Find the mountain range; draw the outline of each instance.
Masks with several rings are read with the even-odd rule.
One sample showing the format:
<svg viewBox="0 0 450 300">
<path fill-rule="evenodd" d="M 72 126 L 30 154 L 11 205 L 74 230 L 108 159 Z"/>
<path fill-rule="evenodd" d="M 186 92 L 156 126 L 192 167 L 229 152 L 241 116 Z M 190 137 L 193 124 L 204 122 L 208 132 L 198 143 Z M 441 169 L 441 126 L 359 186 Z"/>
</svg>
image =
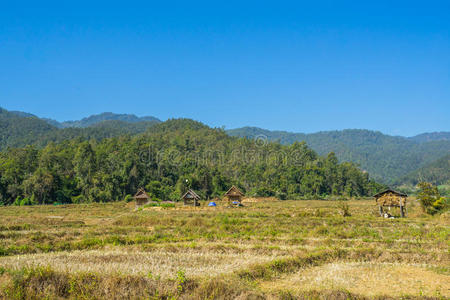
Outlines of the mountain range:
<svg viewBox="0 0 450 300">
<path fill-rule="evenodd" d="M 391 136 L 375 131 L 356 129 L 350 129 L 338 131 L 326 131 L 308 134 L 300 133 L 293 133 L 282 131 L 271 131 L 255 127 L 245 127 L 226 131 L 229 135 L 250 138 L 265 138 L 269 141 L 290 144 L 300 141 L 304 141 L 313 149 L 321 155 L 325 155 L 330 152 L 334 152 L 340 161 L 350 161 L 357 164 L 363 169 L 369 172 L 374 179 L 389 184 L 399 183 L 399 179 L 416 170 L 422 168 L 426 169 L 428 165 L 450 153 L 450 132 L 426 133 L 411 137 Z M 444 183 L 449 179 L 450 170 L 447 170 L 442 179 L 435 183 L 439 184 Z"/>
<path fill-rule="evenodd" d="M 72 127 L 77 128 L 84 128 L 95 125 L 102 122 L 107 121 L 121 121 L 129 123 L 148 122 L 153 122 L 157 123 L 162 121 L 157 118 L 152 116 L 137 117 L 137 116 L 133 114 L 117 114 L 110 112 L 105 112 L 103 113 L 89 116 L 80 120 L 59 122 L 55 120 L 47 118 L 41 118 L 45 121 L 51 125 L 60 128 L 68 128 Z M 10 112 L 21 117 L 38 118 L 37 116 L 29 113 L 18 111 L 12 111 Z"/>
<path fill-rule="evenodd" d="M 340 161 L 348 161 L 356 163 L 362 169 L 369 172 L 370 176 L 377 181 L 390 185 L 415 184 L 418 179 L 432 181 L 437 184 L 447 184 L 450 180 L 450 171 L 448 167 L 448 157 L 450 153 L 450 132 L 437 132 L 420 134 L 412 137 L 392 136 L 371 130 L 351 129 L 336 131 L 326 131 L 308 134 L 282 131 L 272 131 L 254 127 L 244 127 L 225 131 L 228 135 L 251 139 L 263 139 L 274 143 L 289 144 L 304 141 L 321 156 L 333 151 Z M 61 142 L 68 139 L 78 138 L 82 140 L 93 139 L 100 139 L 124 135 L 136 135 L 152 129 L 154 125 L 163 122 L 157 118 L 152 116 L 139 117 L 131 114 L 117 114 L 109 112 L 87 117 L 80 120 L 60 122 L 54 120 L 41 118 L 29 113 L 14 111 L 9 111 L 0 108 L 0 151 L 9 147 L 21 147 L 31 144 L 42 147 L 51 142 Z"/>
</svg>

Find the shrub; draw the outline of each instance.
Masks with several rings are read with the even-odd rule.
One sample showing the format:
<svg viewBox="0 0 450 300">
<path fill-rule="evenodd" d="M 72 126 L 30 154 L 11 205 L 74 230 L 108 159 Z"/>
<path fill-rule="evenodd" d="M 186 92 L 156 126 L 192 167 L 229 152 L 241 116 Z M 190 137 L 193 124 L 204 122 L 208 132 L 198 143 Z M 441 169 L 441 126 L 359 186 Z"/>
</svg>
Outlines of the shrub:
<svg viewBox="0 0 450 300">
<path fill-rule="evenodd" d="M 124 199 L 127 203 L 131 202 L 135 199 L 134 198 L 132 195 L 128 194 L 127 194 Z"/>
<path fill-rule="evenodd" d="M 441 196 L 437 187 L 427 182 L 422 182 L 418 184 L 420 190 L 418 194 L 418 198 L 424 212 L 432 215 L 445 210 L 448 206 L 448 200 Z"/>
<path fill-rule="evenodd" d="M 23 199 L 20 202 L 20 206 L 28 206 L 36 204 L 34 202 L 33 204 L 33 200 L 27 197 Z"/>
<path fill-rule="evenodd" d="M 287 194 L 284 192 L 277 192 L 275 196 L 277 196 L 275 197 L 281 200 L 286 200 L 287 198 Z"/>
<path fill-rule="evenodd" d="M 177 288 L 180 293 L 184 291 L 184 289 L 186 281 L 186 276 L 184 271 L 183 270 L 179 270 L 177 273 Z"/>
<path fill-rule="evenodd" d="M 83 196 L 81 195 L 77 195 L 79 196 L 75 196 L 71 197 L 72 203 L 78 204 L 83 203 L 85 202 Z"/>
<path fill-rule="evenodd" d="M 17 196 L 13 204 L 13 205 L 18 206 L 20 206 L 21 201 L 20 196 Z"/>
<path fill-rule="evenodd" d="M 152 201 L 157 202 L 161 202 L 162 200 L 154 196 L 152 196 Z"/>
<path fill-rule="evenodd" d="M 350 209 L 348 204 L 342 201 L 340 201 L 337 206 L 341 215 L 344 217 L 346 217 L 351 216 Z"/>
</svg>

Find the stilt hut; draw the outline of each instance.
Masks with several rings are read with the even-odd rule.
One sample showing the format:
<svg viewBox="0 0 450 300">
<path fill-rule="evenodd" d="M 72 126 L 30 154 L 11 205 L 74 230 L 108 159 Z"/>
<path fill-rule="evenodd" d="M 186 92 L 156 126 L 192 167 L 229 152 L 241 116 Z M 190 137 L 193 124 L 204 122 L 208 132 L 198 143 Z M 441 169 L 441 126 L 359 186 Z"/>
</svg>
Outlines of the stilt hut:
<svg viewBox="0 0 450 300">
<path fill-rule="evenodd" d="M 139 207 L 144 205 L 148 203 L 150 198 L 150 197 L 145 191 L 143 188 L 140 188 L 137 193 L 136 193 L 134 197 L 136 204 L 136 208 L 140 208 Z"/>
<path fill-rule="evenodd" d="M 233 204 L 233 202 L 238 202 L 236 203 L 241 204 L 242 198 L 244 195 L 237 187 L 233 185 L 225 194 L 224 196 L 228 199 L 229 204 Z"/>
<path fill-rule="evenodd" d="M 197 201 L 201 199 L 200 198 L 193 190 L 189 189 L 181 198 L 184 202 L 184 205 L 187 205 L 200 206 L 200 203 Z"/>
<path fill-rule="evenodd" d="M 399 207 L 400 209 L 400 213 L 401 217 L 405 217 L 406 205 L 407 195 L 403 193 L 389 189 L 385 190 L 385 191 L 378 193 L 373 196 L 374 197 L 379 208 L 380 215 L 383 216 L 384 213 L 383 208 L 388 207 Z"/>
</svg>

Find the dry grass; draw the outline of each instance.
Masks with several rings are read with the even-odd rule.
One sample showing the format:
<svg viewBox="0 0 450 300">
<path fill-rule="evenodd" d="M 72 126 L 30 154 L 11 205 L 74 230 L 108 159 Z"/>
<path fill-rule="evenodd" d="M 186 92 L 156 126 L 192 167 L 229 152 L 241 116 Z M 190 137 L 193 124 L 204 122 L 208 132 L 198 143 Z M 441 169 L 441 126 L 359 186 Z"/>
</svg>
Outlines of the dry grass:
<svg viewBox="0 0 450 300">
<path fill-rule="evenodd" d="M 215 298 L 227 299 L 268 297 L 285 299 L 290 297 L 356 299 L 377 296 L 398 297 L 402 295 L 449 297 L 450 235 L 450 214 L 427 217 L 413 201 L 408 202 L 407 219 L 384 219 L 377 216 L 377 208 L 373 200 L 347 200 L 351 217 L 342 217 L 336 201 L 275 201 L 271 198 L 246 202 L 245 208 L 206 207 L 204 202 L 200 208 L 177 206 L 176 208 L 135 210 L 132 203 L 116 203 L 81 205 L 18 207 L 0 207 L 0 298 L 87 298 L 102 299 L 110 295 L 112 299 L 161 297 L 194 299 Z M 90 297 L 83 297 L 87 286 Z"/>
<path fill-rule="evenodd" d="M 344 290 L 356 294 L 368 296 L 385 296 L 398 297 L 404 295 L 438 297 L 450 297 L 450 276 L 447 274 L 441 274 L 431 270 L 429 266 L 412 265 L 393 263 L 351 263 L 337 262 L 321 266 L 313 267 L 279 279 L 261 283 L 262 289 L 268 291 L 285 290 L 289 290 L 294 294 L 302 294 L 306 291 L 327 290 Z"/>
<path fill-rule="evenodd" d="M 187 248 L 175 249 L 158 248 L 147 252 L 136 251 L 132 249 L 128 250 L 123 247 L 117 247 L 113 250 L 96 250 L 64 252 L 58 252 L 43 254 L 31 254 L 0 258 L 0 265 L 9 269 L 14 269 L 49 266 L 57 272 L 87 272 L 100 273 L 106 275 L 137 275 L 146 276 L 150 274 L 156 278 L 165 279 L 174 278 L 178 271 L 182 270 L 192 279 L 203 277 L 211 277 L 229 273 L 252 264 L 264 263 L 282 257 L 275 253 L 264 255 L 255 253 L 251 251 L 225 251 L 211 249 L 207 251 L 203 249 L 191 249 Z"/>
</svg>

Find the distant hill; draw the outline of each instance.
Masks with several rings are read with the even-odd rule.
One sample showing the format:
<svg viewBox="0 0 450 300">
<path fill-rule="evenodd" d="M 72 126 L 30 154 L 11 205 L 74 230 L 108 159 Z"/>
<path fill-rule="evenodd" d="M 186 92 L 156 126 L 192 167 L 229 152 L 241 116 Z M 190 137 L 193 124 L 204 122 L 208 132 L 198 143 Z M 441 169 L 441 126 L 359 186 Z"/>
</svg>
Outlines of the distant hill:
<svg viewBox="0 0 450 300">
<path fill-rule="evenodd" d="M 348 161 L 358 164 L 361 169 L 368 171 L 373 179 L 386 184 L 402 184 L 402 179 L 406 182 L 411 182 L 415 171 L 422 170 L 420 174 L 428 174 L 427 170 L 428 166 L 437 172 L 441 172 L 440 177 L 443 181 L 449 174 L 449 169 L 437 168 L 432 164 L 450 153 L 450 147 L 449 132 L 426 133 L 411 137 L 390 136 L 376 131 L 354 129 L 338 131 L 327 131 L 309 134 L 280 131 L 271 131 L 253 127 L 245 127 L 226 131 L 228 135 L 232 136 L 263 139 L 284 144 L 291 144 L 297 141 L 304 141 L 321 156 L 334 151 L 339 161 Z M 124 114 L 104 113 L 88 117 L 78 121 L 59 122 L 47 119 L 42 119 L 28 113 L 0 109 L 0 151 L 10 147 L 21 147 L 31 144 L 42 147 L 51 142 L 60 142 L 70 139 L 78 138 L 82 140 L 94 139 L 98 140 L 125 135 L 134 135 L 153 130 L 155 125 L 162 124 L 158 128 L 164 128 L 164 123 L 154 117 L 138 117 L 134 115 Z"/>
<path fill-rule="evenodd" d="M 450 185 L 450 154 L 449 154 L 441 158 L 416 170 L 397 180 L 397 184 L 401 184 L 415 186 L 421 181 L 425 181 L 430 182 L 436 185 L 441 185 L 445 184 Z"/>
<path fill-rule="evenodd" d="M 133 114 L 117 114 L 109 112 L 105 112 L 100 114 L 94 115 L 75 121 L 66 121 L 60 123 L 62 128 L 72 127 L 83 128 L 91 126 L 100 123 L 104 121 L 120 121 L 128 123 L 149 122 L 153 122 L 158 123 L 162 121 L 152 116 L 137 117 L 137 116 Z"/>
<path fill-rule="evenodd" d="M 411 140 L 418 142 L 423 142 L 436 141 L 445 140 L 450 141 L 450 132 L 433 132 L 431 133 L 425 133 L 414 136 L 409 138 Z"/>
<path fill-rule="evenodd" d="M 56 121 L 47 119 L 41 119 L 34 115 L 22 112 L 12 111 L 11 112 L 0 108 L 0 150 L 10 147 L 21 147 L 32 144 L 37 146 L 42 147 L 51 142 L 61 142 L 68 139 L 79 138 L 83 140 L 95 139 L 100 140 L 106 138 L 115 137 L 126 134 L 133 135 L 145 132 L 149 128 L 161 122 L 158 119 L 150 117 L 139 118 L 133 115 L 112 115 L 108 113 L 84 119 L 77 124 L 80 126 L 89 123 L 92 125 L 85 127 L 69 126 L 65 127 Z M 108 120 L 108 118 L 113 118 L 130 120 L 130 122 L 119 120 Z M 141 118 L 144 121 L 134 121 Z"/>
<path fill-rule="evenodd" d="M 222 130 L 213 128 L 189 119 L 175 119 L 156 124 L 143 134 L 127 137 L 121 136 L 96 142 L 67 139 L 63 143 L 49 144 L 42 148 L 27 147 L 0 152 L 0 205 L 31 202 L 36 204 L 63 203 L 81 203 L 119 201 L 135 193 L 138 188 L 143 187 L 153 199 L 178 201 L 188 188 L 192 188 L 204 199 L 212 199 L 221 196 L 234 184 L 248 196 L 275 197 L 282 199 L 309 199 L 330 197 L 335 199 L 340 196 L 353 197 L 370 196 L 386 187 L 369 179 L 368 174 L 349 162 L 339 163 L 334 155 L 320 156 L 301 142 L 290 146 L 272 143 L 260 145 L 248 140 L 231 137 Z M 102 122 L 93 127 L 83 128 L 67 128 L 74 132 L 89 129 L 98 129 L 106 123 Z M 283 158 L 277 158 L 271 155 L 276 152 L 288 154 Z M 250 164 L 248 154 L 255 154 Z M 126 123 L 132 125 L 141 123 Z M 62 132 L 67 129 L 58 129 Z"/>
<path fill-rule="evenodd" d="M 121 121 L 127 123 L 150 122 L 158 123 L 162 121 L 157 118 L 152 116 L 137 117 L 137 116 L 133 114 L 117 114 L 110 112 L 105 112 L 103 113 L 89 116 L 80 120 L 69 121 L 59 122 L 55 120 L 47 118 L 39 118 L 45 121 L 49 124 L 58 128 L 67 128 L 71 127 L 80 128 L 84 128 L 92 126 L 105 121 Z M 8 111 L 11 113 L 21 117 L 31 117 L 38 118 L 37 116 L 29 113 L 18 111 Z"/>
<path fill-rule="evenodd" d="M 42 136 L 57 129 L 57 128 L 38 118 L 30 114 L 18 114 L 14 112 L 10 112 L 4 109 L 0 108 L 0 150 L 8 147 L 19 147 L 35 142 L 38 136 Z"/>
<path fill-rule="evenodd" d="M 38 118 L 36 115 L 29 113 L 18 111 L 10 111 L 8 112 L 21 117 Z M 7 110 L 2 109 L 5 111 Z"/>
<path fill-rule="evenodd" d="M 337 131 L 327 131 L 309 134 L 266 130 L 254 127 L 245 127 L 226 131 L 229 135 L 249 138 L 266 137 L 270 141 L 276 141 L 286 145 L 298 141 L 305 141 L 309 146 L 323 156 L 330 152 L 334 152 L 340 161 L 350 161 L 358 164 L 363 169 L 368 171 L 373 178 L 388 184 L 393 184 L 396 179 L 405 176 L 409 173 L 430 163 L 450 153 L 450 140 L 446 140 L 446 136 L 450 133 L 429 133 L 411 138 L 385 135 L 380 132 L 356 129 Z"/>
</svg>

